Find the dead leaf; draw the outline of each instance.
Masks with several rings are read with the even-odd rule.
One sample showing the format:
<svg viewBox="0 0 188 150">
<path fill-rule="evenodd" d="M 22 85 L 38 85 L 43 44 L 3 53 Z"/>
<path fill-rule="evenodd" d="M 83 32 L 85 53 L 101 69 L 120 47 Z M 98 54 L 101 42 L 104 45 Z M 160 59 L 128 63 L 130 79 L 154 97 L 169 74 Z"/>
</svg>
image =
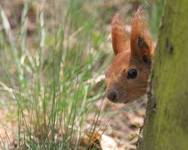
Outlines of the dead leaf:
<svg viewBox="0 0 188 150">
<path fill-rule="evenodd" d="M 102 150 L 119 150 L 118 146 L 114 139 L 109 136 L 103 134 L 101 137 L 100 143 Z"/>
</svg>

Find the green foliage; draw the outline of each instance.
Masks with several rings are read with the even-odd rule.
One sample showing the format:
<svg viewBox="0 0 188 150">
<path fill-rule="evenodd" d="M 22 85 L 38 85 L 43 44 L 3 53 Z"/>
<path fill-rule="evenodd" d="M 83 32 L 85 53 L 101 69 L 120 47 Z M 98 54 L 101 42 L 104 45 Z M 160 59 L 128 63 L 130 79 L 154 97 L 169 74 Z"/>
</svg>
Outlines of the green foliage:
<svg viewBox="0 0 188 150">
<path fill-rule="evenodd" d="M 151 30 L 153 34 L 155 39 L 157 39 L 159 27 L 160 25 L 160 21 L 163 13 L 164 1 L 165 0 L 156 0 L 156 4 L 152 6 L 151 11 L 150 22 Z"/>
</svg>

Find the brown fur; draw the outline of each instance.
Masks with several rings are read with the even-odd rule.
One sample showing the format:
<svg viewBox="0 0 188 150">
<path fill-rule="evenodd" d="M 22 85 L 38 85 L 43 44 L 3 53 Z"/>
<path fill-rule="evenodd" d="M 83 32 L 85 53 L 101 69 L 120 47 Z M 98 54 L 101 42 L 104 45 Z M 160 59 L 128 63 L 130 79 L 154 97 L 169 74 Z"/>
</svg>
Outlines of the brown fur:
<svg viewBox="0 0 188 150">
<path fill-rule="evenodd" d="M 116 91 L 116 98 L 111 101 L 115 102 L 119 102 L 126 103 L 137 99 L 142 96 L 146 93 L 151 66 L 151 62 L 154 50 L 152 40 L 147 27 L 144 20 L 143 13 L 141 10 L 138 10 L 133 18 L 132 23 L 132 32 L 131 30 L 130 41 L 128 35 L 125 31 L 124 25 L 119 15 L 115 15 L 112 19 L 111 29 L 112 39 L 112 45 L 114 50 L 115 56 L 114 60 L 109 68 L 106 73 L 106 77 L 107 97 L 109 97 L 110 91 Z M 132 68 L 136 69 L 137 73 L 136 78 L 132 79 L 127 79 L 128 70 Z"/>
</svg>

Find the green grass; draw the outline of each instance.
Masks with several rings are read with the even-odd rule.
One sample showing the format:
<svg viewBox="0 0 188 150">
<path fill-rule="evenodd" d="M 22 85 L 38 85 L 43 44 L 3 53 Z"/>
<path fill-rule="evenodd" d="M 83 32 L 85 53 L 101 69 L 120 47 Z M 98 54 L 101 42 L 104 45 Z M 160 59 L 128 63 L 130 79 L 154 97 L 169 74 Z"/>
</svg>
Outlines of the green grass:
<svg viewBox="0 0 188 150">
<path fill-rule="evenodd" d="M 95 84 L 89 81 L 104 73 L 111 59 L 110 54 L 112 50 L 108 48 L 107 38 L 109 33 L 106 33 L 106 25 L 103 21 L 111 17 L 100 18 L 101 12 L 105 14 L 105 10 L 97 10 L 98 12 L 90 10 L 87 7 L 93 8 L 99 1 L 92 2 L 88 0 L 72 0 L 68 1 L 62 0 L 57 0 L 55 4 L 53 0 L 48 2 L 52 9 L 51 16 L 46 16 L 46 11 L 38 9 L 36 11 L 36 29 L 32 35 L 28 35 L 27 28 L 27 19 L 28 13 L 36 1 L 25 1 L 21 17 L 21 21 L 17 29 L 13 31 L 10 29 L 7 17 L 4 11 L 5 9 L 1 7 L 1 23 L 4 30 L 0 34 L 0 57 L 1 61 L 0 68 L 0 98 L 6 101 L 2 107 L 8 107 L 13 106 L 17 112 L 13 115 L 17 120 L 18 124 L 17 129 L 18 131 L 15 138 L 18 148 L 23 149 L 61 149 L 65 150 L 74 149 L 79 149 L 81 138 L 84 132 L 87 118 L 91 113 L 95 113 L 93 121 L 89 130 L 90 133 L 95 132 L 97 120 L 100 114 L 100 110 L 96 109 L 94 105 L 95 101 L 104 96 L 104 82 L 93 91 Z M 3 142 L 0 140 L 2 149 L 7 149 L 9 142 Z M 107 12 L 109 15 L 113 14 L 113 9 Z M 86 149 L 91 145 L 86 145 L 85 148 Z M 55 25 L 50 25 L 54 23 L 55 21 Z"/>
<path fill-rule="evenodd" d="M 11 31 L 8 21 L 3 9 L 1 9 L 1 20 L 5 32 L 0 34 L 2 52 L 1 53 L 1 71 L 3 75 L 1 78 L 1 87 L 6 93 L 6 97 L 16 102 L 16 107 L 17 113 L 16 115 L 18 123 L 18 131 L 16 140 L 18 148 L 25 149 L 79 149 L 80 142 L 80 138 L 83 133 L 85 121 L 89 112 L 95 111 L 97 120 L 97 115 L 101 111 L 97 111 L 93 107 L 93 102 L 98 98 L 104 95 L 104 88 L 98 88 L 98 93 L 94 95 L 90 92 L 93 85 L 87 81 L 102 73 L 103 62 L 98 60 L 106 54 L 92 47 L 100 47 L 105 37 L 105 33 L 99 33 L 94 23 L 95 19 L 94 17 L 91 18 L 83 13 L 82 7 L 83 1 L 72 0 L 67 5 L 68 7 L 63 16 L 57 20 L 58 27 L 49 32 L 44 11 L 39 11 L 36 17 L 37 28 L 33 36 L 37 39 L 33 42 L 33 53 L 28 45 L 28 37 L 26 27 L 27 14 L 31 3 L 25 2 L 20 26 L 17 33 Z M 93 71 L 94 66 L 100 66 L 97 72 Z M 90 131 L 93 132 L 95 125 L 94 121 Z M 3 147 L 6 148 L 6 142 Z"/>
</svg>

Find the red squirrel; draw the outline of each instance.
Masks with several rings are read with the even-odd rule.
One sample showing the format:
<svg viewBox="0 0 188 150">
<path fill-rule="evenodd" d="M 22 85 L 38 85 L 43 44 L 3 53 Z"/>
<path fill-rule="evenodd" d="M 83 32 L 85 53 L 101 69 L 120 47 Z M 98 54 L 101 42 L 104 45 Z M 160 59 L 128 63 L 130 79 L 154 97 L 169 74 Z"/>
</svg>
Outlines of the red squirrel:
<svg viewBox="0 0 188 150">
<path fill-rule="evenodd" d="M 143 12 L 142 10 L 138 10 L 135 14 L 132 20 L 130 37 L 126 30 L 123 22 L 118 13 L 112 18 L 111 27 L 112 44 L 115 56 L 112 63 L 107 71 L 105 75 L 106 87 L 106 95 L 109 100 L 113 102 L 127 103 L 135 100 L 146 94 L 147 91 L 148 81 L 150 74 L 152 59 L 154 52 L 154 45 L 148 28 L 145 22 Z"/>
</svg>

